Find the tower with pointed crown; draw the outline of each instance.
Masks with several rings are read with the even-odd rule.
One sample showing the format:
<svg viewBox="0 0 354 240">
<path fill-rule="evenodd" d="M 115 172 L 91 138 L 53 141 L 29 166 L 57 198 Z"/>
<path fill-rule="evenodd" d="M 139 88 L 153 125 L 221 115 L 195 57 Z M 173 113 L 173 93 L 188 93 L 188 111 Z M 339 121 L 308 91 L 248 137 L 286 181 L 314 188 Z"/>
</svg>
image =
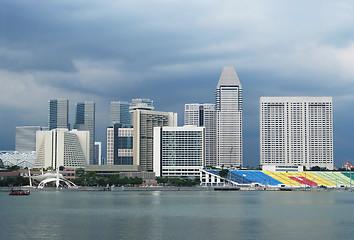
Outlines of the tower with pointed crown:
<svg viewBox="0 0 354 240">
<path fill-rule="evenodd" d="M 242 87 L 234 67 L 224 67 L 217 85 L 215 96 L 215 108 L 217 112 L 216 126 L 217 130 L 216 132 L 217 152 L 217 162 L 218 166 L 231 167 L 229 166 L 236 167 L 242 166 L 243 161 L 242 146 Z"/>
</svg>

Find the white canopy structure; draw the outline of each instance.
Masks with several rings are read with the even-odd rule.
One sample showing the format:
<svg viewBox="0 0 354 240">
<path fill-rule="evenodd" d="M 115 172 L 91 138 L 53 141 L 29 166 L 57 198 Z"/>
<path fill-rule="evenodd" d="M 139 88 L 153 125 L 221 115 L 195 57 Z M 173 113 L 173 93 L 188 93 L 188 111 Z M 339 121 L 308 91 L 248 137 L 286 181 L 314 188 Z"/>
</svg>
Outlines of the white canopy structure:
<svg viewBox="0 0 354 240">
<path fill-rule="evenodd" d="M 58 167 L 56 173 L 45 173 L 44 175 L 42 171 L 42 175 L 35 176 L 31 176 L 30 171 L 29 169 L 30 186 L 32 186 L 32 179 L 39 181 L 40 181 L 39 185 L 38 186 L 39 189 L 43 189 L 46 184 L 50 182 L 56 182 L 56 188 L 58 189 L 60 182 L 64 182 L 69 188 L 72 187 L 78 187 L 74 183 L 64 178 L 62 174 L 59 173 L 59 171 Z"/>
</svg>

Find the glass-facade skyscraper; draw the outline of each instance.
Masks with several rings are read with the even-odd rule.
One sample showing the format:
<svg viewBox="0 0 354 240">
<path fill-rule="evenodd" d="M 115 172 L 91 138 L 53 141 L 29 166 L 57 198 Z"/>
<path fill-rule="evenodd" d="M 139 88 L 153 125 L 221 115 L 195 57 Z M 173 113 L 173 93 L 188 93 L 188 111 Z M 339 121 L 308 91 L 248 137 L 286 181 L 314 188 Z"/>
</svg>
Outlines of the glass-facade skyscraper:
<svg viewBox="0 0 354 240">
<path fill-rule="evenodd" d="M 112 101 L 110 104 L 110 126 L 112 126 L 116 123 L 126 124 L 130 124 L 131 123 L 131 119 L 130 108 L 131 104 L 127 102 L 119 101 Z"/>
<path fill-rule="evenodd" d="M 42 126 L 17 126 L 16 129 L 16 133 L 15 150 L 19 152 L 23 152 L 36 151 L 36 132 L 39 131 L 44 130 L 48 130 L 45 128 L 40 127 Z"/>
<path fill-rule="evenodd" d="M 242 93 L 242 86 L 234 68 L 232 67 L 224 67 L 219 80 L 215 93 L 216 101 L 215 108 L 217 112 L 216 130 L 217 152 L 217 160 L 218 166 L 230 166 L 237 167 L 242 166 L 243 162 L 242 145 L 242 104 L 243 100 Z"/>
<path fill-rule="evenodd" d="M 95 131 L 95 103 L 92 101 L 86 101 L 84 102 L 80 102 L 76 104 L 76 118 L 74 128 L 78 130 L 85 131 L 89 131 L 90 135 L 90 152 L 89 163 L 97 165 L 98 163 L 97 159 L 94 157 L 94 153 Z"/>
<path fill-rule="evenodd" d="M 49 109 L 48 124 L 49 130 L 55 129 L 58 128 L 64 128 L 69 129 L 70 127 L 68 121 L 69 112 L 68 111 L 68 107 L 69 103 L 67 99 L 51 99 L 53 100 L 49 100 Z"/>
</svg>

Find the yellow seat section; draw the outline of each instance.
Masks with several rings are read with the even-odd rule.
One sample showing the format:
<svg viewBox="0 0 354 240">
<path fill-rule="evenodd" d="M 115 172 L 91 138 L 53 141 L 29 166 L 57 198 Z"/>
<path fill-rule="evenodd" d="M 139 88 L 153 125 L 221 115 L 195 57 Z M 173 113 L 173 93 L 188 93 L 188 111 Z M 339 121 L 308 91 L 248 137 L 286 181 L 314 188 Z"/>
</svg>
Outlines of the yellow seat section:
<svg viewBox="0 0 354 240">
<path fill-rule="evenodd" d="M 288 186 L 300 186 L 302 185 L 286 176 L 282 173 L 268 171 L 264 171 L 262 172 L 273 178 L 287 185 Z"/>
<path fill-rule="evenodd" d="M 326 186 L 335 186 L 335 184 L 317 175 L 316 176 L 316 172 L 306 172 L 306 177 L 310 180 L 314 181 L 315 182 L 319 185 Z M 305 172 L 299 173 L 301 174 L 301 176 L 305 177 Z"/>
</svg>

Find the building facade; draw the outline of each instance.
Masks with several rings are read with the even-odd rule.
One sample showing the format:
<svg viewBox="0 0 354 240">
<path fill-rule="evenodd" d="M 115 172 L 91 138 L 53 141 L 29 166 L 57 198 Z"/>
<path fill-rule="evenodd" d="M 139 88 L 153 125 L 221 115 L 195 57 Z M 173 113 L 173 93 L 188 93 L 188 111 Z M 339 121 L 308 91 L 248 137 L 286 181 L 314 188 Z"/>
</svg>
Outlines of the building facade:
<svg viewBox="0 0 354 240">
<path fill-rule="evenodd" d="M 112 101 L 110 104 L 110 126 L 112 126 L 116 123 L 127 124 L 131 124 L 131 119 L 130 108 L 131 104 L 127 102 L 119 101 Z"/>
<path fill-rule="evenodd" d="M 90 144 L 90 135 L 89 131 L 79 131 L 75 130 L 69 131 L 66 129 L 62 129 L 59 128 L 48 131 L 37 131 L 36 138 L 36 159 L 34 163 L 34 168 L 45 168 L 52 167 L 54 170 L 58 167 L 63 166 L 67 168 L 83 168 L 89 164 Z"/>
<path fill-rule="evenodd" d="M 153 131 L 154 127 L 172 126 L 177 127 L 177 113 L 169 112 L 164 112 L 148 110 L 136 109 L 132 111 L 133 115 L 133 124 L 134 128 L 133 137 L 133 165 L 140 165 L 143 172 L 144 171 L 153 171 Z"/>
<path fill-rule="evenodd" d="M 36 149 L 36 132 L 39 131 L 43 130 L 47 130 L 47 128 L 44 129 L 43 127 L 39 126 L 17 126 L 16 129 L 15 146 L 15 150 L 19 152 L 26 152 L 35 151 Z"/>
<path fill-rule="evenodd" d="M 107 128 L 107 165 L 133 165 L 133 130 L 132 126 L 117 123 L 112 127 Z"/>
<path fill-rule="evenodd" d="M 97 165 L 104 165 L 102 155 L 102 143 L 100 142 L 96 142 L 94 143 L 95 151 L 94 150 L 95 158 L 95 162 L 97 162 Z"/>
<path fill-rule="evenodd" d="M 55 129 L 58 128 L 63 128 L 70 129 L 69 123 L 68 118 L 69 120 L 69 109 L 68 111 L 69 101 L 66 99 L 51 99 L 53 100 L 49 100 L 49 109 L 48 122 L 48 126 L 49 130 Z"/>
<path fill-rule="evenodd" d="M 90 149 L 89 164 L 97 165 L 98 163 L 95 159 L 94 151 L 95 149 L 94 145 L 95 139 L 95 103 L 91 101 L 84 101 L 86 102 L 82 102 L 76 103 L 76 118 L 74 128 L 80 131 L 89 131 L 90 135 Z"/>
<path fill-rule="evenodd" d="M 169 176 L 180 177 L 184 176 L 189 177 L 199 177 L 200 171 L 204 165 L 205 147 L 204 143 L 205 137 L 205 127 L 187 126 L 181 127 L 154 127 L 154 171 L 157 176 Z"/>
<path fill-rule="evenodd" d="M 217 147 L 216 151 L 217 157 L 217 165 L 220 166 L 231 167 L 229 166 L 237 167 L 242 166 L 243 162 L 242 126 L 242 106 L 243 102 L 242 91 L 242 86 L 234 68 L 232 67 L 224 67 L 222 72 L 215 92 L 216 102 L 215 106 L 216 112 L 216 137 Z"/>
<path fill-rule="evenodd" d="M 216 153 L 216 117 L 215 104 L 202 104 L 196 103 L 194 104 L 185 104 L 184 119 L 184 125 L 192 125 L 200 127 L 205 127 L 205 166 L 217 166 Z"/>
<path fill-rule="evenodd" d="M 332 97 L 260 97 L 260 165 L 300 165 L 304 166 L 308 169 L 315 166 L 324 167 L 328 169 L 333 169 L 333 122 L 332 101 Z"/>
</svg>

